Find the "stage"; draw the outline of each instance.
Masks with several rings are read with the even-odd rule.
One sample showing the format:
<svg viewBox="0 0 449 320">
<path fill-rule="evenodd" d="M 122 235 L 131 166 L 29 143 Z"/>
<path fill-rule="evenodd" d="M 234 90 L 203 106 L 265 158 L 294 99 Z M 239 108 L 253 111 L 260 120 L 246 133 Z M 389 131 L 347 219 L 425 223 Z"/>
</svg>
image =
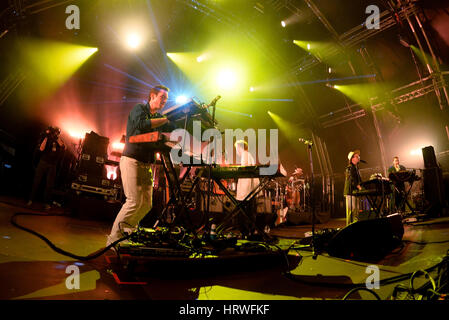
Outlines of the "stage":
<svg viewBox="0 0 449 320">
<path fill-rule="evenodd" d="M 370 263 L 332 257 L 325 253 L 318 254 L 314 260 L 311 248 L 289 250 L 290 272 L 282 266 L 265 266 L 260 262 L 239 272 L 237 261 L 231 270 L 206 270 L 192 274 L 186 273 L 181 263 L 178 272 L 153 275 L 150 269 L 146 275 L 118 281 L 110 261 L 116 257 L 112 251 L 90 261 L 77 261 L 56 253 L 40 239 L 11 225 L 10 218 L 15 212 L 26 212 L 54 214 L 63 216 L 21 216 L 16 219 L 22 225 L 44 235 L 58 247 L 75 254 L 85 256 L 103 247 L 111 227 L 110 223 L 76 218 L 64 215 L 64 208 L 54 208 L 49 211 L 30 210 L 25 205 L 24 200 L 11 197 L 2 197 L 0 205 L 1 232 L 0 299 L 89 300 L 261 300 L 340 300 L 352 289 L 354 284 L 365 284 L 368 276 L 367 267 L 374 265 L 379 268 L 381 280 L 429 268 L 439 263 L 446 254 L 448 242 L 436 243 L 449 240 L 449 217 L 444 217 L 405 224 L 402 245 L 379 261 Z M 269 234 L 279 238 L 278 247 L 286 249 L 296 241 L 306 238 L 305 234 L 311 231 L 311 225 L 283 225 L 272 229 Z M 79 267 L 80 275 L 79 289 L 68 289 L 65 282 L 71 274 L 65 270 L 70 264 Z M 390 298 L 395 287 L 401 283 L 408 286 L 409 279 L 384 285 L 375 291 L 383 301 Z M 344 228 L 344 219 L 332 219 L 325 223 L 316 225 L 316 232 L 329 228 Z M 375 296 L 365 291 L 359 291 L 351 295 L 350 299 L 373 300 Z M 415 276 L 414 285 L 417 289 L 429 280 L 421 276 Z"/>
</svg>

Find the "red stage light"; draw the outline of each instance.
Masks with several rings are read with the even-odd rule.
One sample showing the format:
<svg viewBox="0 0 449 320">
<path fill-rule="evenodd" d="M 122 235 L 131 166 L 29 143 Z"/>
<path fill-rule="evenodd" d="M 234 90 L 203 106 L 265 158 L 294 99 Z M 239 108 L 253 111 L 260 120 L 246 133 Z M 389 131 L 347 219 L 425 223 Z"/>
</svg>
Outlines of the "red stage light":
<svg viewBox="0 0 449 320">
<path fill-rule="evenodd" d="M 113 143 L 112 144 L 112 148 L 114 151 L 118 151 L 122 152 L 125 146 L 125 144 L 120 142 L 115 142 Z"/>
<path fill-rule="evenodd" d="M 105 165 L 105 167 L 107 171 L 107 178 L 111 180 L 116 180 L 118 175 L 117 174 L 117 168 L 119 167 L 110 165 Z"/>
</svg>

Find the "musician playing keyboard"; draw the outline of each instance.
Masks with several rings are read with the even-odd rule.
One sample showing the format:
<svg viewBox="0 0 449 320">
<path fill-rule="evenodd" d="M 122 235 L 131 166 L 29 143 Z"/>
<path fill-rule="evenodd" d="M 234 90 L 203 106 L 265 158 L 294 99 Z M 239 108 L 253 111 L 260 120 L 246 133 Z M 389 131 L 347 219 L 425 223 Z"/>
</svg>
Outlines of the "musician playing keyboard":
<svg viewBox="0 0 449 320">
<path fill-rule="evenodd" d="M 398 210 L 405 211 L 405 199 L 403 198 L 405 193 L 405 183 L 402 181 L 395 181 L 394 184 L 393 192 L 391 196 L 391 207 L 392 209 L 396 208 Z M 396 156 L 393 159 L 393 164 L 388 170 L 388 175 L 390 178 L 390 174 L 395 173 L 401 171 L 406 171 L 406 168 L 402 165 L 400 163 L 399 158 L 400 157 Z M 400 208 L 397 207 L 400 206 Z"/>
<path fill-rule="evenodd" d="M 239 178 L 237 183 L 236 198 L 237 200 L 242 201 L 258 186 L 260 182 L 258 178 Z M 247 142 L 243 140 L 238 140 L 235 144 L 236 151 L 238 159 L 241 159 L 237 162 L 242 166 L 248 166 L 255 165 L 256 162 L 253 156 L 249 151 Z M 246 206 L 247 214 L 255 220 L 256 212 L 256 201 L 254 197 L 251 202 Z M 251 221 L 242 221 L 242 226 L 247 226 L 247 228 L 244 228 L 246 232 L 250 233 L 254 230 L 255 226 L 251 225 Z"/>
<path fill-rule="evenodd" d="M 145 105 L 141 103 L 134 106 L 128 117 L 126 131 L 126 137 L 124 150 L 120 162 L 120 169 L 124 192 L 126 197 L 126 201 L 123 205 L 115 220 L 110 234 L 107 240 L 107 245 L 118 240 L 124 236 L 123 230 L 128 233 L 134 231 L 137 225 L 152 208 L 153 184 L 153 176 L 151 167 L 155 162 L 155 153 L 148 144 L 140 143 L 130 143 L 129 137 L 155 131 L 162 131 L 164 126 L 168 124 L 169 120 L 158 112 L 164 107 L 168 97 L 169 88 L 159 85 L 151 88 L 148 101 Z"/>
<path fill-rule="evenodd" d="M 360 175 L 358 167 L 358 163 L 360 162 L 360 150 L 357 150 L 349 152 L 348 157 L 348 166 L 346 167 L 345 176 L 344 195 L 346 199 L 346 226 L 354 222 L 358 221 L 359 217 L 359 212 L 360 202 L 359 198 L 354 195 L 354 191 L 362 189 L 361 185 L 362 181 Z"/>
</svg>

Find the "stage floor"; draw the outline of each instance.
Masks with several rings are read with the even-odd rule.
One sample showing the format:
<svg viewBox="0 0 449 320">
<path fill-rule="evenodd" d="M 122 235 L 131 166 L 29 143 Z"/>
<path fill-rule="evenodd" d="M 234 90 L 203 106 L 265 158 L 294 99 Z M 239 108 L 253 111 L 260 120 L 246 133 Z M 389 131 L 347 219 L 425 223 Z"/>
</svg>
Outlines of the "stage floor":
<svg viewBox="0 0 449 320">
<path fill-rule="evenodd" d="M 238 264 L 233 272 L 188 275 L 182 273 L 182 264 L 178 273 L 162 277 L 149 275 L 126 284 L 118 284 L 108 261 L 113 252 L 107 253 L 91 261 L 81 262 L 56 253 L 41 239 L 10 224 L 11 215 L 18 212 L 46 212 L 25 207 L 25 200 L 2 196 L 0 200 L 0 292 L 0 299 L 125 300 L 132 299 L 209 300 L 341 300 L 351 288 L 351 284 L 364 283 L 369 275 L 366 267 L 374 263 L 346 260 L 329 256 L 325 252 L 313 259 L 311 250 L 290 250 L 289 255 L 299 262 L 288 277 L 278 268 L 262 268 L 256 264 L 252 270 L 239 271 Z M 403 246 L 374 264 L 380 269 L 380 280 L 428 268 L 440 262 L 447 252 L 449 236 L 449 217 L 440 217 L 413 224 L 404 224 Z M 103 247 L 112 223 L 78 219 L 67 216 L 21 216 L 16 219 L 21 224 L 44 235 L 58 247 L 81 256 L 85 256 Z M 271 229 L 270 234 L 279 237 L 279 247 L 286 248 L 312 230 L 310 225 L 285 225 Z M 80 271 L 80 288 L 68 290 L 66 280 L 69 276 L 65 269 L 70 265 L 77 265 Z M 332 219 L 326 223 L 316 225 L 316 230 L 331 228 L 343 228 L 345 223 L 343 219 Z M 382 300 L 389 299 L 397 283 L 392 283 L 375 290 Z M 358 291 L 350 299 L 372 300 L 376 298 L 368 292 Z M 422 277 L 417 277 L 414 286 L 418 287 L 428 281 Z M 61 214 L 63 209 L 52 209 L 49 213 Z M 409 279 L 399 282 L 408 285 Z"/>
</svg>

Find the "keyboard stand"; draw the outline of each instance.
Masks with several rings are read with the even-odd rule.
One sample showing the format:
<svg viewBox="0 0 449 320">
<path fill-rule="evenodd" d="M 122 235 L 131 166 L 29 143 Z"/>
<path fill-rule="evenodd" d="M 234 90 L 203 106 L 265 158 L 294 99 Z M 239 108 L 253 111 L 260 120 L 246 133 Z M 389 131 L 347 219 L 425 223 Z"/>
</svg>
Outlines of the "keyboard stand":
<svg viewBox="0 0 449 320">
<path fill-rule="evenodd" d="M 258 226 L 255 220 L 252 216 L 247 214 L 243 208 L 245 206 L 253 199 L 257 196 L 257 194 L 261 191 L 267 186 L 271 179 L 267 177 L 263 177 L 262 180 L 257 187 L 252 190 L 245 198 L 244 200 L 239 202 L 229 191 L 222 183 L 220 179 L 212 177 L 212 178 L 231 201 L 235 206 L 233 210 L 228 214 L 226 216 L 222 222 L 217 228 L 217 233 L 224 230 L 226 226 L 226 224 L 239 214 L 243 214 L 255 227 L 264 240 L 271 241 L 272 237 L 268 235 L 265 231 Z"/>
</svg>

